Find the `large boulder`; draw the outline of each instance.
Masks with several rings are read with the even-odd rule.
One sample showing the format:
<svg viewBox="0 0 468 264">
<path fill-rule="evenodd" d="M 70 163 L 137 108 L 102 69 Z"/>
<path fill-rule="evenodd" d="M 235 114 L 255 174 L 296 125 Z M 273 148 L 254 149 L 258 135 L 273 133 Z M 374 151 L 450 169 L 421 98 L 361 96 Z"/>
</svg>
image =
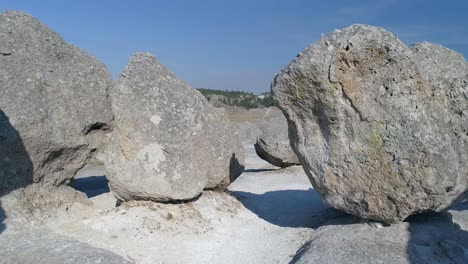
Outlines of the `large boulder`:
<svg viewBox="0 0 468 264">
<path fill-rule="evenodd" d="M 277 102 L 288 120 L 292 145 L 314 187 L 330 206 L 358 216 L 388 222 L 398 222 L 415 213 L 428 210 L 440 211 L 445 209 L 458 199 L 467 186 L 468 160 L 467 108 L 468 104 L 468 66 L 462 55 L 445 48 L 425 43 L 409 47 L 400 41 L 395 35 L 380 28 L 364 25 L 354 25 L 325 36 L 309 47 L 276 76 L 273 82 L 273 91 Z"/>
<path fill-rule="evenodd" d="M 0 162 L 0 189 L 4 193 L 33 182 L 39 182 L 52 185 L 58 185 L 68 182 L 85 163 L 96 154 L 96 145 L 103 136 L 102 131 L 110 127 L 112 119 L 111 108 L 107 93 L 112 80 L 104 65 L 86 52 L 65 42 L 60 36 L 29 15 L 19 12 L 8 11 L 0 14 L 0 147 L 2 151 Z"/>
<path fill-rule="evenodd" d="M 147 53 L 135 53 L 111 93 L 113 111 L 115 116 L 115 128 L 107 162 L 108 175 L 110 187 L 114 194 L 123 200 L 144 199 L 159 201 L 184 200 L 193 198 L 200 194 L 203 189 L 221 188 L 233 180 L 242 172 L 243 154 L 236 130 L 232 128 L 224 113 L 216 111 L 201 94 L 177 78 L 170 72 L 153 56 Z"/>
<path fill-rule="evenodd" d="M 276 113 L 275 118 L 271 118 L 262 122 L 260 126 L 259 126 L 262 133 L 256 140 L 254 145 L 256 153 L 259 157 L 273 165 L 280 167 L 286 167 L 294 165 L 299 165 L 300 163 L 297 156 L 291 147 L 288 135 L 288 127 L 287 122 L 284 116 L 277 108 L 273 108 L 272 112 Z"/>
</svg>

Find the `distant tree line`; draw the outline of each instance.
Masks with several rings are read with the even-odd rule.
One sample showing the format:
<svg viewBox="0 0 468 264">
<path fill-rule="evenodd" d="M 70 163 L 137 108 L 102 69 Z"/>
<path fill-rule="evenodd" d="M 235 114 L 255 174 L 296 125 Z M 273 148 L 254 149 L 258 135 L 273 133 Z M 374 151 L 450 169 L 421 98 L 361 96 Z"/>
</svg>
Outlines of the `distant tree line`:
<svg viewBox="0 0 468 264">
<path fill-rule="evenodd" d="M 201 88 L 197 88 L 207 99 L 209 101 L 213 103 L 221 103 L 225 105 L 235 106 L 242 107 L 246 109 L 256 108 L 260 108 L 274 106 L 274 102 L 273 98 L 269 92 L 261 94 L 262 98 L 250 92 L 238 91 L 221 90 L 217 90 Z"/>
</svg>

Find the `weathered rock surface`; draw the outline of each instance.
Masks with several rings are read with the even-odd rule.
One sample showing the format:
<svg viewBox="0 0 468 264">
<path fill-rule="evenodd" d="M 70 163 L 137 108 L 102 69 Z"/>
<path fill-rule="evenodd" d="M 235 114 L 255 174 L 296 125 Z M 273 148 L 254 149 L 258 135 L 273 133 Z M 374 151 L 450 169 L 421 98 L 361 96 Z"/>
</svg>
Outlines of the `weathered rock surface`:
<svg viewBox="0 0 468 264">
<path fill-rule="evenodd" d="M 2 197 L 0 199 L 2 209 L 5 215 L 4 217 L 14 221 L 26 221 L 29 223 L 40 223 L 44 221 L 48 218 L 63 213 L 67 214 L 74 213 L 71 211 L 85 211 L 92 208 L 93 203 L 82 193 L 77 191 L 71 187 L 67 186 L 61 186 L 57 187 L 53 186 L 43 186 L 39 184 L 33 184 L 23 188 L 17 189 Z"/>
<path fill-rule="evenodd" d="M 131 263 L 122 257 L 110 251 L 93 247 L 87 244 L 50 232 L 35 230 L 34 231 L 28 230 L 28 232 L 23 232 L 14 234 L 0 235 L 0 263 L 26 263 L 49 264 L 93 264 L 97 263 L 104 264 L 124 264 Z"/>
<path fill-rule="evenodd" d="M 293 151 L 291 147 L 288 135 L 288 126 L 285 118 L 280 111 L 273 110 L 278 113 L 275 117 L 265 121 L 259 126 L 262 133 L 256 140 L 254 147 L 258 156 L 271 164 L 280 167 L 286 167 L 300 164 L 296 154 Z"/>
<path fill-rule="evenodd" d="M 465 211 L 457 211 L 432 215 L 422 215 L 414 216 L 407 222 L 386 226 L 374 222 L 368 223 L 341 224 L 337 222 L 320 227 L 311 238 L 298 252 L 291 263 L 322 263 L 326 264 L 341 263 L 359 264 L 364 263 L 399 263 L 403 264 L 436 263 L 468 263 L 468 231 L 463 226 L 467 227 L 468 211 L 465 205 Z M 466 217 L 462 219 L 458 214 Z"/>
<path fill-rule="evenodd" d="M 18 188 L 30 184 L 33 180 L 33 164 L 17 130 L 11 125 L 9 119 L 0 107 L 0 196 Z"/>
<path fill-rule="evenodd" d="M 443 211 L 458 199 L 467 186 L 468 164 L 467 142 L 468 70 L 467 63 L 461 55 L 442 47 L 426 43 L 408 47 L 394 35 L 380 28 L 364 25 L 354 25 L 329 35 L 309 47 L 276 76 L 273 85 L 275 99 L 286 116 L 291 130 L 292 144 L 314 187 L 332 207 L 361 217 L 389 222 L 398 222 L 415 213 L 427 210 Z"/>
<path fill-rule="evenodd" d="M 200 93 L 178 79 L 158 62 L 156 58 L 147 53 L 137 53 L 131 59 L 111 93 L 113 110 L 115 117 L 115 127 L 112 146 L 107 161 L 108 174 L 111 190 L 122 200 L 143 199 L 162 201 L 191 199 L 200 194 L 203 189 L 223 187 L 237 177 L 243 171 L 243 150 L 238 138 L 237 131 L 231 127 L 225 115 L 212 107 Z"/>
<path fill-rule="evenodd" d="M 297 157 L 294 153 L 290 146 L 289 140 L 284 138 L 284 133 L 283 135 L 275 134 L 264 134 L 258 138 L 254 146 L 258 156 L 271 164 L 282 168 L 294 165 L 299 165 L 300 163 Z"/>
<path fill-rule="evenodd" d="M 104 65 L 84 51 L 68 44 L 57 34 L 49 29 L 31 16 L 20 12 L 8 11 L 0 14 L 0 85 L 1 89 L 0 104 L 0 149 L 2 150 L 0 162 L 0 190 L 4 193 L 33 182 L 40 182 L 55 185 L 59 185 L 68 181 L 74 174 L 93 154 L 94 145 L 101 136 L 101 130 L 108 127 L 112 119 L 111 108 L 107 93 L 112 80 Z"/>
<path fill-rule="evenodd" d="M 464 143 L 465 151 L 460 153 L 462 156 L 462 160 L 468 160 L 468 149 L 467 145 L 468 131 L 468 65 L 462 55 L 445 47 L 427 42 L 423 42 L 412 45 L 411 48 L 414 53 L 414 59 L 417 64 L 421 74 L 425 81 L 430 84 L 429 89 L 431 96 L 443 101 L 448 101 L 445 105 L 447 113 L 452 116 L 449 124 L 453 129 L 453 133 Z M 468 178 L 467 168 L 465 164 L 465 174 Z"/>
</svg>

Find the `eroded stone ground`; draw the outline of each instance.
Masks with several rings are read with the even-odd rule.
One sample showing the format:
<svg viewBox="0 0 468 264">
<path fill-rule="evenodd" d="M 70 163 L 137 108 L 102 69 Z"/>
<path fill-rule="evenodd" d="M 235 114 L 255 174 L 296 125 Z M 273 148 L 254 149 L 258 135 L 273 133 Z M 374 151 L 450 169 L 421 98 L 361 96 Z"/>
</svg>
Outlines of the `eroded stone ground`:
<svg viewBox="0 0 468 264">
<path fill-rule="evenodd" d="M 206 191 L 194 202 L 174 204 L 164 204 L 149 202 L 131 202 L 115 207 L 116 201 L 105 189 L 92 190 L 88 193 L 95 206 L 83 208 L 70 208 L 33 224 L 26 221 L 17 221 L 6 219 L 6 229 L 0 236 L 25 231 L 31 234 L 38 230 L 55 233 L 116 253 L 135 263 L 287 263 L 292 259 L 296 252 L 310 237 L 313 231 L 312 226 L 319 221 L 321 215 L 328 210 L 313 190 L 301 167 L 296 167 L 280 170 L 259 159 L 250 144 L 245 144 L 247 156 L 246 161 L 246 170 L 229 188 L 227 192 L 218 192 Z M 85 175 L 80 175 L 79 185 L 89 185 Z M 86 173 L 93 174 L 92 168 Z M 93 178 L 99 181 L 103 178 Z"/>
</svg>

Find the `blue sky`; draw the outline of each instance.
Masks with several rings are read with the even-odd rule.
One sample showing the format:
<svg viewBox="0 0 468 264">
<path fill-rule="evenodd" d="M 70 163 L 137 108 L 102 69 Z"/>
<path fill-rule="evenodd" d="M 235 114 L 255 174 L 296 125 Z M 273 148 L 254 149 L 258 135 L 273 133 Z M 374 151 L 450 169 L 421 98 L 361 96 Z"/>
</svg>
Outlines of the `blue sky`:
<svg viewBox="0 0 468 264">
<path fill-rule="evenodd" d="M 192 86 L 216 89 L 243 90 L 259 93 L 268 90 L 273 76 L 303 49 L 320 38 L 320 34 L 355 23 L 363 23 L 380 26 L 394 32 L 405 42 L 412 43 L 425 40 L 444 45 L 461 53 L 468 58 L 468 0 L 423 1 L 419 0 L 330 1 L 296 0 L 268 1 L 224 0 L 189 1 L 173 0 L 167 1 L 67 0 L 3 0 L 0 4 L 0 10 L 21 10 L 31 14 L 60 34 L 69 42 L 86 50 L 105 63 L 115 78 L 124 67 L 130 56 L 137 51 L 149 51 L 156 55 L 164 65 Z"/>
</svg>

